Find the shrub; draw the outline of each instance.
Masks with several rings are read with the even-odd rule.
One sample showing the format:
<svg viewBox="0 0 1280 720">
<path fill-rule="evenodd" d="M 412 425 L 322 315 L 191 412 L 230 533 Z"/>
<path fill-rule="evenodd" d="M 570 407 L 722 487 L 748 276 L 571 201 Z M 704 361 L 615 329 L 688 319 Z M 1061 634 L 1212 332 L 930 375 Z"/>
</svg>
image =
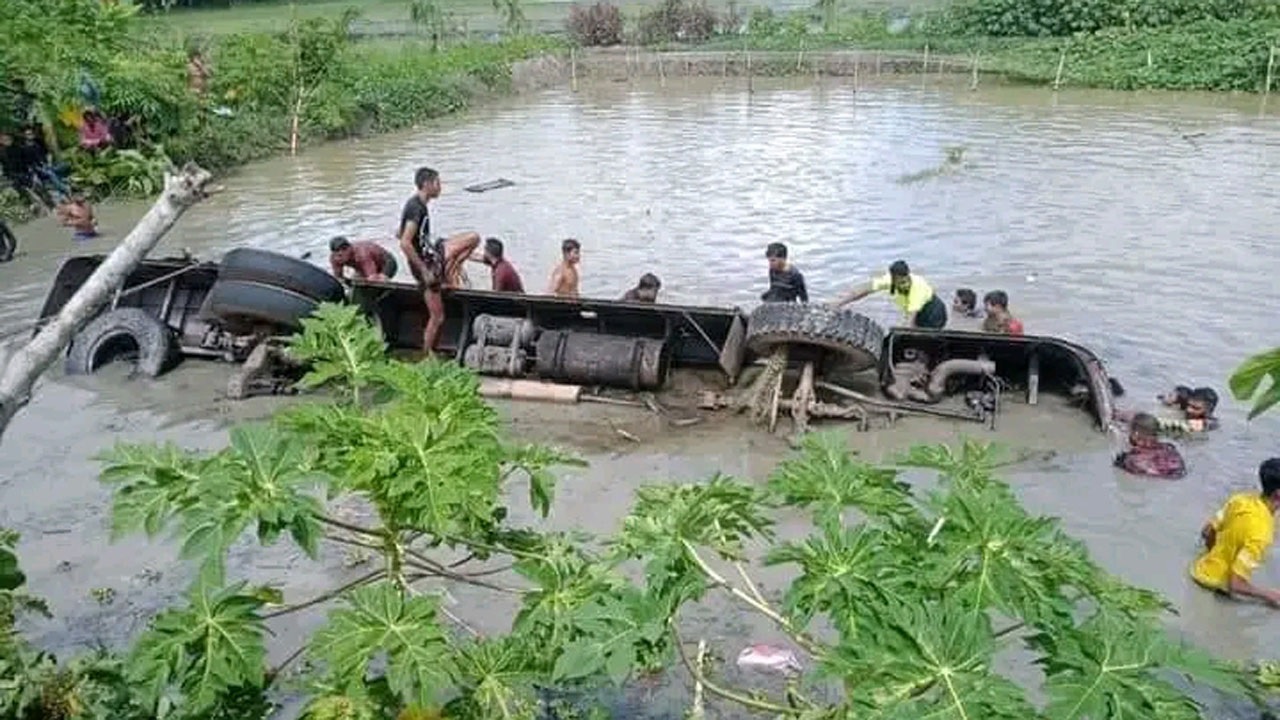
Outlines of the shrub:
<svg viewBox="0 0 1280 720">
<path fill-rule="evenodd" d="M 1026 0 L 962 0 L 952 8 L 951 19 L 956 30 L 966 34 L 995 37 L 1053 37 L 1092 32 L 1114 27 L 1145 28 L 1181 25 L 1210 20 L 1224 21 L 1274 19 L 1280 16 L 1280 3 L 1270 0 L 1065 0 L 1058 2 L 1033 2 Z"/>
<path fill-rule="evenodd" d="M 620 9 L 615 5 L 602 1 L 586 7 L 575 4 L 571 7 L 567 25 L 568 32 L 575 43 L 584 46 L 610 46 L 622 43 L 623 27 L 623 19 Z"/>
<path fill-rule="evenodd" d="M 715 32 L 717 25 L 717 16 L 702 0 L 664 0 L 661 4 L 641 15 L 639 31 L 641 43 L 648 44 L 673 41 L 699 42 L 710 38 Z"/>
</svg>

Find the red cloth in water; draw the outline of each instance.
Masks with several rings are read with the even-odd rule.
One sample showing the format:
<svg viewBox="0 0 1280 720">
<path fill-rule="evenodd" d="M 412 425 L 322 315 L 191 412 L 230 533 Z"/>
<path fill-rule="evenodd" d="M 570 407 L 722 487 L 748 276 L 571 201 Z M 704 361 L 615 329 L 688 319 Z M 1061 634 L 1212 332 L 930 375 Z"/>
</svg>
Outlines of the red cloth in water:
<svg viewBox="0 0 1280 720">
<path fill-rule="evenodd" d="M 1160 442 L 1152 446 L 1133 448 L 1116 457 L 1116 465 L 1127 472 L 1137 475 L 1170 479 L 1184 478 L 1186 471 L 1185 463 L 1180 453 L 1172 443 Z"/>
</svg>

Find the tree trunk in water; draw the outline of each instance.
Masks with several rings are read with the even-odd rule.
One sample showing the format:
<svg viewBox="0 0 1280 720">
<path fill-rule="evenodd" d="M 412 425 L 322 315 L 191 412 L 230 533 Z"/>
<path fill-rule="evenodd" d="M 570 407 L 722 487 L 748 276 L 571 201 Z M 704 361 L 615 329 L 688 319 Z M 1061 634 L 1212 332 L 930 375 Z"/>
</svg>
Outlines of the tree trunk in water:
<svg viewBox="0 0 1280 720">
<path fill-rule="evenodd" d="M 178 173 L 166 174 L 164 191 L 149 211 L 63 307 L 56 317 L 46 324 L 32 340 L 8 357 L 0 357 L 4 364 L 0 368 L 0 440 L 11 419 L 29 401 L 32 388 L 39 377 L 67 347 L 73 337 L 111 296 L 189 207 L 203 197 L 202 189 L 212 176 L 194 164 L 189 164 Z"/>
<path fill-rule="evenodd" d="M 299 89 L 294 108 L 291 124 L 290 151 L 291 156 L 296 155 L 299 138 L 300 115 L 302 111 L 304 96 L 302 89 Z"/>
</svg>

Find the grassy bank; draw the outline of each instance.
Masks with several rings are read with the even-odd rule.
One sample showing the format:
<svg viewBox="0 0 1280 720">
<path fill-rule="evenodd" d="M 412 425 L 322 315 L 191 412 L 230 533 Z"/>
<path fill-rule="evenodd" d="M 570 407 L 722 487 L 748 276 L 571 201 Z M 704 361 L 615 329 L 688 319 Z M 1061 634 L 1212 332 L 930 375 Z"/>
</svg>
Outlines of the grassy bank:
<svg viewBox="0 0 1280 720">
<path fill-rule="evenodd" d="M 389 130 L 464 109 L 478 97 L 507 89 L 513 62 L 560 46 L 562 42 L 545 35 L 511 35 L 495 41 L 480 41 L 441 31 L 432 39 L 428 19 L 421 35 L 390 41 L 365 41 L 352 31 L 353 17 L 291 16 L 282 31 L 217 34 L 198 37 L 157 26 L 156 19 L 92 0 L 58 0 L 50 5 L 17 0 L 0 0 L 0 13 L 17 13 L 18 21 L 0 30 L 0 78 L 23 78 L 25 82 L 0 95 L 0 129 L 11 131 L 31 121 L 43 127 L 60 160 L 70 165 L 72 186 L 93 197 L 154 194 L 167 163 L 193 161 L 213 170 L 222 170 L 318 141 Z M 91 154 L 76 150 L 75 112 L 91 103 L 86 83 L 97 88 L 96 103 L 108 117 L 135 118 L 136 128 L 128 148 Z M 200 49 L 210 70 L 205 92 L 195 92 L 187 82 L 188 49 Z M 10 188 L 0 188 L 0 214 L 15 220 L 27 219 L 31 207 Z M 52 21 L 53 15 L 78 18 L 60 25 Z"/>
</svg>

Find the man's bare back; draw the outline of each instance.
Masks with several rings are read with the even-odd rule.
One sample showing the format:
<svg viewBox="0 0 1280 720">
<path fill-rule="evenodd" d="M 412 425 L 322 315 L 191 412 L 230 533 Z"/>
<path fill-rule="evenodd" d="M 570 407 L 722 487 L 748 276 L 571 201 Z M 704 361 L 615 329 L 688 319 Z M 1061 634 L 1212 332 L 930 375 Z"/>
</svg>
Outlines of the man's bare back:
<svg viewBox="0 0 1280 720">
<path fill-rule="evenodd" d="M 566 262 L 562 262 L 552 273 L 549 288 L 549 294 L 564 297 L 579 297 L 579 275 L 576 267 Z"/>
<path fill-rule="evenodd" d="M 575 298 L 579 297 L 579 274 L 577 268 L 581 255 L 581 247 L 577 240 L 567 239 L 562 244 L 562 260 L 552 273 L 547 292 L 551 295 Z"/>
</svg>

